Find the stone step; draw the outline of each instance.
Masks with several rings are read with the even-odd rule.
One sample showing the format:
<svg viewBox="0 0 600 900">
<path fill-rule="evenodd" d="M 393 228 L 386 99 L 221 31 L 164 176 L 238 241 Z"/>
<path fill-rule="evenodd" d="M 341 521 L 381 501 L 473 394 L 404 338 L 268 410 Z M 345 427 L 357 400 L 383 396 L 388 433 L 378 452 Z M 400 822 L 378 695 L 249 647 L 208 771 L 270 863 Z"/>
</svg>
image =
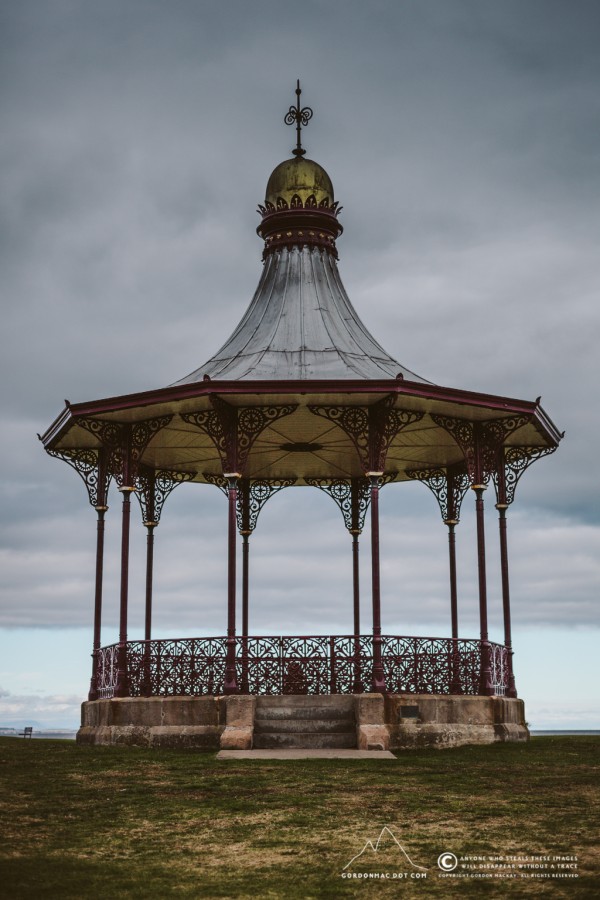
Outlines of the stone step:
<svg viewBox="0 0 600 900">
<path fill-rule="evenodd" d="M 257 709 L 291 706 L 295 708 L 310 706 L 317 706 L 325 708 L 334 708 L 354 710 L 354 700 L 353 696 L 336 694 L 330 695 L 322 695 L 284 694 L 286 695 L 266 696 L 261 696 L 257 697 Z"/>
<path fill-rule="evenodd" d="M 340 733 L 315 733 L 307 732 L 258 734 L 255 732 L 253 742 L 253 748 L 262 749 L 355 749 L 357 745 L 355 731 Z"/>
<path fill-rule="evenodd" d="M 355 726 L 354 720 L 349 718 L 339 719 L 329 719 L 297 717 L 279 718 L 273 719 L 257 717 L 254 722 L 254 734 L 261 733 L 334 733 L 347 733 L 352 732 Z"/>
<path fill-rule="evenodd" d="M 331 707 L 326 707 L 319 705 L 313 706 L 277 706 L 273 707 L 257 706 L 256 713 L 256 717 L 265 720 L 280 720 L 288 718 L 305 719 L 310 720 L 314 719 L 325 720 L 337 720 L 354 722 L 354 710 L 342 709 Z"/>
</svg>

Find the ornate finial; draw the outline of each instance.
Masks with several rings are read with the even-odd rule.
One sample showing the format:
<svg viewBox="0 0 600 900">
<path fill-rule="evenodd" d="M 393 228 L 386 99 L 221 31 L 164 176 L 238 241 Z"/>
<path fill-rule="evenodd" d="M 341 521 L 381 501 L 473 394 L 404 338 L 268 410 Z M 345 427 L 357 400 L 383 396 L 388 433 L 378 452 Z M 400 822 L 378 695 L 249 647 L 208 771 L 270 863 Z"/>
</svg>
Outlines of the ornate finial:
<svg viewBox="0 0 600 900">
<path fill-rule="evenodd" d="M 300 103 L 301 88 L 299 80 L 297 80 L 296 94 L 297 98 L 296 106 L 290 106 L 289 110 L 285 117 L 285 123 L 289 125 L 296 123 L 297 141 L 296 148 L 291 152 L 297 157 L 304 156 L 306 152 L 301 145 L 301 127 L 307 125 L 313 114 L 312 108 L 308 107 L 301 108 Z"/>
</svg>

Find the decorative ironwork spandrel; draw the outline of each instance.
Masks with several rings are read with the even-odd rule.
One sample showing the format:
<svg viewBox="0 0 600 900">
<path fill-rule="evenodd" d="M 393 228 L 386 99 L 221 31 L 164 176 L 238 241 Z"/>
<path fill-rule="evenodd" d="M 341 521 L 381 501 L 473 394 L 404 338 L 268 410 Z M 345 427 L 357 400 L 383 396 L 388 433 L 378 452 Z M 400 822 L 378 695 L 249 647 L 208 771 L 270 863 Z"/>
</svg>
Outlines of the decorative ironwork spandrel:
<svg viewBox="0 0 600 900">
<path fill-rule="evenodd" d="M 59 450 L 47 449 L 47 453 L 52 457 L 60 459 L 72 466 L 82 479 L 87 491 L 90 504 L 96 509 L 101 509 L 107 506 L 107 499 L 111 476 L 109 469 L 107 452 L 103 448 L 99 449 L 65 449 Z"/>
<path fill-rule="evenodd" d="M 530 421 L 530 415 L 514 415 L 505 418 L 487 421 L 481 424 L 481 431 L 480 442 L 482 458 L 482 465 L 486 482 L 497 470 L 499 452 L 507 438 Z"/>
<path fill-rule="evenodd" d="M 122 441 L 124 425 L 115 422 L 99 419 L 82 417 L 77 420 L 77 425 L 83 428 L 95 437 L 106 449 L 111 450 L 117 448 Z"/>
<path fill-rule="evenodd" d="M 512 504 L 518 482 L 525 470 L 535 461 L 554 452 L 557 447 L 533 447 L 529 446 L 515 447 L 500 448 L 498 468 L 492 474 L 498 504 L 507 505 Z"/>
<path fill-rule="evenodd" d="M 256 526 L 259 515 L 263 507 L 270 498 L 281 490 L 296 483 L 297 478 L 267 479 L 244 479 L 240 480 L 237 503 L 237 519 L 238 529 L 241 534 L 249 534 L 253 532 Z"/>
<path fill-rule="evenodd" d="M 216 395 L 209 395 L 213 409 L 196 413 L 181 414 L 184 421 L 195 426 L 211 438 L 220 456 L 224 472 L 239 472 L 243 474 L 254 441 L 266 427 L 278 419 L 289 415 L 297 409 L 297 403 L 278 406 L 234 407 Z"/>
<path fill-rule="evenodd" d="M 408 470 L 407 475 L 412 479 L 418 480 L 426 484 L 435 496 L 439 506 L 442 519 L 445 523 L 458 523 L 460 518 L 460 511 L 465 494 L 470 485 L 470 480 L 464 466 L 455 467 L 423 469 L 419 470 Z"/>
<path fill-rule="evenodd" d="M 432 419 L 437 425 L 446 430 L 459 446 L 465 459 L 468 474 L 472 485 L 486 485 L 497 467 L 499 450 L 506 438 L 530 421 L 530 415 L 514 415 L 484 422 L 472 422 L 454 417 L 432 414 Z"/>
<path fill-rule="evenodd" d="M 371 493 L 369 480 L 365 478 L 343 479 L 321 478 L 306 478 L 306 483 L 321 490 L 333 499 L 342 513 L 346 529 L 353 534 L 361 534 L 367 510 L 369 506 Z"/>
<path fill-rule="evenodd" d="M 305 480 L 307 484 L 321 490 L 333 499 L 342 513 L 346 529 L 352 534 L 358 535 L 362 532 L 367 511 L 370 505 L 371 493 L 371 484 L 369 479 L 363 477 L 350 479 L 320 478 L 307 477 Z M 384 473 L 379 479 L 380 486 L 393 482 L 399 473 L 395 472 Z"/>
<path fill-rule="evenodd" d="M 132 426 L 131 440 L 132 448 L 132 455 L 135 465 L 138 466 L 142 456 L 149 444 L 156 434 L 167 426 L 173 418 L 172 414 L 165 415 L 134 423 Z"/>
<path fill-rule="evenodd" d="M 265 479 L 253 479 L 241 478 L 238 484 L 236 515 L 239 534 L 251 534 L 255 529 L 260 512 L 269 498 L 279 491 L 296 483 L 297 478 Z M 219 488 L 228 497 L 228 482 L 224 477 L 206 473 L 202 473 L 205 480 Z"/>
<path fill-rule="evenodd" d="M 288 404 L 279 406 L 239 408 L 238 413 L 238 464 L 243 472 L 252 446 L 257 437 L 273 422 L 291 414 L 298 408 L 298 404 Z"/>
<path fill-rule="evenodd" d="M 396 398 L 393 394 L 370 406 L 360 407 L 308 405 L 308 409 L 315 415 L 323 417 L 336 424 L 344 431 L 354 444 L 364 472 L 383 471 L 388 450 L 390 445 L 399 432 L 423 418 L 424 413 L 393 408 Z"/>
<path fill-rule="evenodd" d="M 160 470 L 154 471 L 142 467 L 135 480 L 136 493 L 140 504 L 144 524 L 158 525 L 164 504 L 167 498 L 176 486 L 182 483 L 192 481 L 197 473 L 193 472 L 185 472 L 170 470 Z"/>
<path fill-rule="evenodd" d="M 216 475 L 211 473 L 203 472 L 203 477 L 207 483 L 209 483 L 219 488 L 223 492 L 225 496 L 228 496 L 228 484 L 227 480 L 221 475 Z"/>
<path fill-rule="evenodd" d="M 152 418 L 131 424 L 125 424 L 93 418 L 83 418 L 76 420 L 79 425 L 95 436 L 109 453 L 109 470 L 120 487 L 133 485 L 138 472 L 143 454 L 156 434 L 170 423 L 173 418 L 171 414 Z"/>
</svg>

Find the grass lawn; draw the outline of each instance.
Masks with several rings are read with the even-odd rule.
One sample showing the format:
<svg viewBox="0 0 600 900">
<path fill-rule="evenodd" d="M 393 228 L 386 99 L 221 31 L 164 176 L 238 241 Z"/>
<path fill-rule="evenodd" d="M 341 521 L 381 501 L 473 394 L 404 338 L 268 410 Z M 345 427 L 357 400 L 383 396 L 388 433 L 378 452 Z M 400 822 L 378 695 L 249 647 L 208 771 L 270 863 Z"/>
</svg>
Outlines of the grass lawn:
<svg viewBox="0 0 600 900">
<path fill-rule="evenodd" d="M 71 742 L 0 738 L 1 817 L 0 896 L 9 898 L 261 898 L 298 898 L 484 896 L 600 897 L 600 865 L 598 843 L 598 769 L 600 738 L 582 737 L 537 737 L 527 744 L 506 744 L 441 751 L 408 751 L 395 760 L 217 761 L 214 754 L 105 747 L 79 747 Z M 470 856 L 576 856 L 576 879 L 442 878 L 436 860 L 446 850 L 460 859 Z M 413 864 L 387 834 L 377 854 L 368 851 L 345 872 L 402 874 L 403 879 L 342 879 L 342 870 L 369 840 L 377 841 L 383 826 L 388 826 Z M 490 874 L 477 860 L 475 872 Z"/>
</svg>

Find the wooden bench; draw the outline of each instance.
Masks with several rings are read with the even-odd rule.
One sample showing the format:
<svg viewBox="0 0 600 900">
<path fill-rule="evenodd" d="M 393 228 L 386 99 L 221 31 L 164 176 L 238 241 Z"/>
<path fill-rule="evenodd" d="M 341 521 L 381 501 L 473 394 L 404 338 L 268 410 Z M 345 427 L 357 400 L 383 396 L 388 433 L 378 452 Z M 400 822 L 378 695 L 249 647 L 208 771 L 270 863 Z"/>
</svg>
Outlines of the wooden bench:
<svg viewBox="0 0 600 900">
<path fill-rule="evenodd" d="M 32 737 L 33 726 L 28 726 L 24 728 L 24 732 L 20 733 L 19 732 L 19 736 L 24 736 L 22 737 L 27 738 L 31 739 Z"/>
</svg>

